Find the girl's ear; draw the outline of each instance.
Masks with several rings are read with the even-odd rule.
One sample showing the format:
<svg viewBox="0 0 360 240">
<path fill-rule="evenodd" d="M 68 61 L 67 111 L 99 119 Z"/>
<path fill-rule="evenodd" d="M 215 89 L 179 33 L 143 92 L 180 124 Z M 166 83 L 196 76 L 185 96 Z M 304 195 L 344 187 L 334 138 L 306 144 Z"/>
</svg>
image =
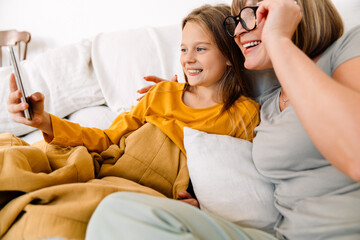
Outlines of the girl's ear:
<svg viewBox="0 0 360 240">
<path fill-rule="evenodd" d="M 228 60 L 226 60 L 226 65 L 228 66 L 232 66 L 231 62 Z"/>
</svg>

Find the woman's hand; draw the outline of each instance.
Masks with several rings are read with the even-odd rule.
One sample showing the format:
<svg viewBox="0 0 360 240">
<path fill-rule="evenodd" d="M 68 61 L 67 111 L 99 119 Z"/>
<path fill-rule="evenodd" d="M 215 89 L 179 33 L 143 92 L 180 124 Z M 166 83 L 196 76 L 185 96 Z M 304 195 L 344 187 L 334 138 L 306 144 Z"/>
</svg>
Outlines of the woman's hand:
<svg viewBox="0 0 360 240">
<path fill-rule="evenodd" d="M 157 83 L 165 81 L 167 81 L 167 80 L 160 78 L 156 76 L 148 76 L 144 77 L 145 80 L 151 82 Z M 148 86 L 138 90 L 137 92 L 141 94 L 144 94 L 148 92 L 151 87 L 152 89 L 153 85 L 150 85 Z M 171 79 L 170 81 L 175 82 L 177 82 L 177 75 L 174 75 Z M 144 95 L 137 99 L 137 101 L 140 101 L 144 96 Z"/>
<path fill-rule="evenodd" d="M 295 0 L 264 0 L 259 3 L 259 7 L 257 11 L 257 20 L 259 24 L 263 24 L 262 35 L 262 41 L 269 46 L 269 44 L 273 47 L 278 48 L 278 45 L 273 44 L 278 44 L 278 40 L 282 38 L 286 38 L 291 40 L 293 35 L 299 24 L 302 18 L 302 15 L 300 7 Z M 265 21 L 262 23 L 263 20 L 267 20 Z"/>
<path fill-rule="evenodd" d="M 52 128 L 51 126 L 50 115 L 44 111 L 44 95 L 38 92 L 32 94 L 29 98 L 31 102 L 32 112 L 32 120 L 27 120 L 24 115 L 24 110 L 29 108 L 29 103 L 22 103 L 20 99 L 22 95 L 21 91 L 17 87 L 15 79 L 14 74 L 11 74 L 9 84 L 10 91 L 7 104 L 9 113 L 12 115 L 12 119 L 16 122 L 40 129 L 42 131 L 50 136 L 53 136 Z"/>
<path fill-rule="evenodd" d="M 179 192 L 178 195 L 180 199 L 180 201 L 187 203 L 195 207 L 199 208 L 199 202 L 186 191 L 181 191 L 183 192 Z"/>
</svg>

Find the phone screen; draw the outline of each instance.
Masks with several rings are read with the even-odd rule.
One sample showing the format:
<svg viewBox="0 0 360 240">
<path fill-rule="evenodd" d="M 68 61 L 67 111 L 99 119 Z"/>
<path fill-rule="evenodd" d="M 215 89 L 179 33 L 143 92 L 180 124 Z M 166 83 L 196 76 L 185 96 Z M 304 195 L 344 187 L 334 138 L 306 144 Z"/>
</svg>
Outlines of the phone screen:
<svg viewBox="0 0 360 240">
<path fill-rule="evenodd" d="M 29 108 L 24 111 L 25 118 L 29 120 L 33 119 L 32 118 L 32 114 L 30 100 L 28 100 L 28 99 L 25 92 L 22 81 L 22 77 L 20 67 L 18 63 L 17 59 L 14 53 L 14 50 L 12 46 L 8 47 L 9 50 L 10 60 L 13 67 L 16 83 L 18 88 L 22 93 L 21 102 L 26 102 L 29 104 Z"/>
</svg>

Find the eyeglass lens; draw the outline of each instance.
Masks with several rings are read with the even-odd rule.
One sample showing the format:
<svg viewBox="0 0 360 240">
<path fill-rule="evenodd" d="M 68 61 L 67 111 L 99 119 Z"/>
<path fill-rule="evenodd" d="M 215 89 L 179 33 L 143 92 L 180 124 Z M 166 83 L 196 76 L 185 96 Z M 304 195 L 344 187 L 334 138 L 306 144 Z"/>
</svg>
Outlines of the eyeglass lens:
<svg viewBox="0 0 360 240">
<path fill-rule="evenodd" d="M 249 31 L 254 29 L 256 26 L 256 17 L 254 9 L 250 8 L 244 8 L 240 13 L 240 20 L 242 27 Z M 228 33 L 230 35 L 234 36 L 236 27 L 239 22 L 239 19 L 238 21 L 234 20 L 239 17 L 227 17 L 225 21 L 225 26 Z"/>
<path fill-rule="evenodd" d="M 241 11 L 240 16 L 240 17 L 243 21 L 241 23 L 246 25 L 246 27 L 244 26 L 245 29 L 250 30 L 254 29 L 256 25 L 256 16 L 254 10 L 251 8 L 245 8 Z"/>
</svg>

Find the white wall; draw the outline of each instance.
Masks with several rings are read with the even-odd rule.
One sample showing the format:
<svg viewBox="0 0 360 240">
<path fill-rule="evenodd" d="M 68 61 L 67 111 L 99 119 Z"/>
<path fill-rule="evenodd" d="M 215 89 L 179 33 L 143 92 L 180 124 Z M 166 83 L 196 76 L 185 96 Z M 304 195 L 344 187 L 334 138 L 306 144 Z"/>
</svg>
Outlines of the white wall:
<svg viewBox="0 0 360 240">
<path fill-rule="evenodd" d="M 194 8 L 205 4 L 226 3 L 231 4 L 231 0 L 122 0 L 0 0 L 0 30 L 15 29 L 21 31 L 25 30 L 30 32 L 33 37 L 29 46 L 28 58 L 32 57 L 41 51 L 61 45 L 77 42 L 85 38 L 91 38 L 101 32 L 116 31 L 122 29 L 136 28 L 146 26 L 163 26 L 175 24 L 180 24 L 182 19 Z"/>
<path fill-rule="evenodd" d="M 25 30 L 30 32 L 33 37 L 29 46 L 28 58 L 31 58 L 40 52 L 50 48 L 54 48 L 61 45 L 73 43 L 85 38 L 91 38 L 101 32 L 117 31 L 121 29 L 136 28 L 144 26 L 163 26 L 175 24 L 179 24 L 184 16 L 194 8 L 206 3 L 213 4 L 221 2 L 231 4 L 231 0 L 0 0 L 0 30 L 15 29 L 21 31 Z M 360 0 L 332 0 L 338 8 L 348 26 L 359 24 Z M 6 63 L 7 59 L 2 62 Z"/>
<path fill-rule="evenodd" d="M 346 30 L 347 30 L 352 27 L 360 24 L 360 0 L 332 0 L 332 1 L 342 16 L 345 23 Z"/>
</svg>

